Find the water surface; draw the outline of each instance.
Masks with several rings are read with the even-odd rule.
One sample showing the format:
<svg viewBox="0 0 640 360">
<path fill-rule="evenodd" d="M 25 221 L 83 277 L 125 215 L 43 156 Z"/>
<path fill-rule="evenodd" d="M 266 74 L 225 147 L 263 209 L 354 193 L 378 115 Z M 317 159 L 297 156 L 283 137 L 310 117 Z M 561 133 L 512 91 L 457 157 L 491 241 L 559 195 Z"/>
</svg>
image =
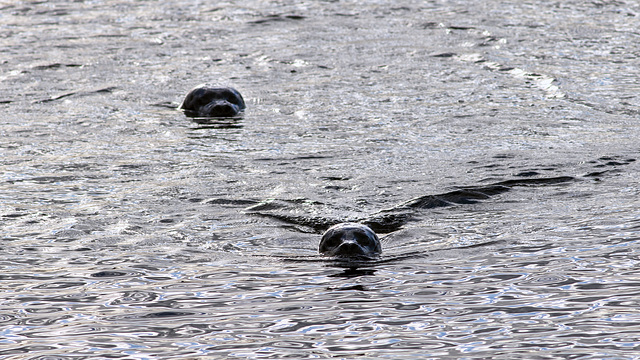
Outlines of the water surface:
<svg viewBox="0 0 640 360">
<path fill-rule="evenodd" d="M 0 357 L 10 359 L 71 358 L 370 358 L 635 359 L 640 350 L 639 274 L 640 207 L 637 175 L 640 126 L 639 6 L 634 2 L 404 1 L 224 2 L 160 1 L 11 2 L 0 6 L 1 179 L 0 184 Z M 322 228 L 336 221 L 372 219 L 389 212 L 403 217 L 397 228 L 382 230 L 384 254 L 377 262 L 349 264 L 319 257 L 316 251 Z M 201 124 L 174 109 L 189 89 L 200 83 L 231 85 L 240 90 L 249 104 L 242 118 Z M 452 197 L 461 190 L 486 192 L 485 198 Z M 415 199 L 443 199 L 439 206 L 405 206 L 420 203 Z M 497 184 L 508 184 L 502 191 L 488 191 Z"/>
</svg>

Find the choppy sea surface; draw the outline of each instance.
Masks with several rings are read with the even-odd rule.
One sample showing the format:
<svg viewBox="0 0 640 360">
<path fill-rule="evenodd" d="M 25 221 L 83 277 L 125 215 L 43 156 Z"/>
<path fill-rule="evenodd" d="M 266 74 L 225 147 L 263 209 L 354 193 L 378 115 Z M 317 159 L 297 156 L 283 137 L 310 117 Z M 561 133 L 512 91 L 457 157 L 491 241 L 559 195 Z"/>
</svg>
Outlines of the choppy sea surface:
<svg viewBox="0 0 640 360">
<path fill-rule="evenodd" d="M 640 359 L 640 81 L 640 5 L 635 1 L 259 1 L 3 1 L 0 10 L 0 359 L 336 358 L 341 359 Z M 397 220 L 392 227 L 378 227 L 385 253 L 377 261 L 352 263 L 321 257 L 316 251 L 323 228 L 340 221 L 376 219 L 390 214 Z M 241 118 L 196 122 L 175 109 L 189 89 L 201 83 L 232 85 L 244 95 L 248 108 Z"/>
</svg>

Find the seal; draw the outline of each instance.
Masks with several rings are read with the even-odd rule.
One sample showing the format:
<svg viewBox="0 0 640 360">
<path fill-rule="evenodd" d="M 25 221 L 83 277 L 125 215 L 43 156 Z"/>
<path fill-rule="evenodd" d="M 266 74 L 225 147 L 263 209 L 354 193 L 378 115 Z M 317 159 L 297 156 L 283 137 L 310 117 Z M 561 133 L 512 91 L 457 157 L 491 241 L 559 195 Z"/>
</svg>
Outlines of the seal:
<svg viewBox="0 0 640 360">
<path fill-rule="evenodd" d="M 373 230 L 365 225 L 357 223 L 340 223 L 329 228 L 322 236 L 319 246 L 319 252 L 324 255 L 345 258 L 372 258 L 377 256 L 381 253 L 382 249 L 379 239 Z"/>
<path fill-rule="evenodd" d="M 229 87 L 210 87 L 203 84 L 192 89 L 186 96 L 179 108 L 184 110 L 186 116 L 195 117 L 232 117 L 237 115 L 246 108 L 244 100 L 239 92 L 233 88 Z"/>
</svg>

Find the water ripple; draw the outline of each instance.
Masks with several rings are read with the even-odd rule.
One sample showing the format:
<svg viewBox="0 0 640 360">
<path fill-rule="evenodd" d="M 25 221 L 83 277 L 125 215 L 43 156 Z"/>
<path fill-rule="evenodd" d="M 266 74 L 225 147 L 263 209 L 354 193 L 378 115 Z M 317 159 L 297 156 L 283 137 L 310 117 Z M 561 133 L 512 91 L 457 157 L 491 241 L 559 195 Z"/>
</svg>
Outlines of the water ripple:
<svg viewBox="0 0 640 360">
<path fill-rule="evenodd" d="M 565 359 L 632 359 L 639 354 L 640 190 L 637 185 L 639 125 L 637 23 L 640 8 L 634 1 L 517 1 L 291 2 L 197 2 L 182 0 L 148 2 L 56 0 L 1 4 L 0 49 L 2 53 L 0 143 L 0 357 L 10 359 L 322 358 Z M 336 261 L 317 255 L 318 240 L 325 225 L 349 219 L 368 221 L 382 235 L 384 252 L 378 262 Z M 242 119 L 195 122 L 175 110 L 186 90 L 205 80 L 235 86 L 245 95 L 248 107 Z"/>
</svg>

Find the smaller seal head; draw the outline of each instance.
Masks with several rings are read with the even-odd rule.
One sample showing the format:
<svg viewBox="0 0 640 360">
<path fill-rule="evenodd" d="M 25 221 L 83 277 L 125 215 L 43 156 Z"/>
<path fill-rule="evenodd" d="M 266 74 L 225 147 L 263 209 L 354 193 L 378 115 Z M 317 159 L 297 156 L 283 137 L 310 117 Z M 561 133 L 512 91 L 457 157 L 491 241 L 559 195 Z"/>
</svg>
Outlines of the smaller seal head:
<svg viewBox="0 0 640 360">
<path fill-rule="evenodd" d="M 218 87 L 198 86 L 190 91 L 186 96 L 179 108 L 184 110 L 186 116 L 195 117 L 233 117 L 246 108 L 245 103 L 240 93 L 236 90 L 230 87 Z"/>
<path fill-rule="evenodd" d="M 380 254 L 382 250 L 380 242 L 376 234 L 367 226 L 356 223 L 342 223 L 329 228 L 323 235 L 319 245 L 319 252 L 325 255 L 348 258 L 352 257 L 356 258 L 361 257 L 372 258 Z"/>
</svg>

